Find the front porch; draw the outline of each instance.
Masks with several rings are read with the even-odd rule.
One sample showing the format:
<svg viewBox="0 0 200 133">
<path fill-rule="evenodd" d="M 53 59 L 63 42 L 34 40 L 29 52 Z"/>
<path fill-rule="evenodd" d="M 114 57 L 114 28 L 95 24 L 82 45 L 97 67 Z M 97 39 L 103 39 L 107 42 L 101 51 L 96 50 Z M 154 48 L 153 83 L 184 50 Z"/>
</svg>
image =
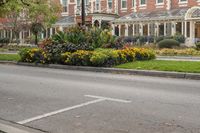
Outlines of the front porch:
<svg viewBox="0 0 200 133">
<path fill-rule="evenodd" d="M 113 35 L 122 36 L 169 36 L 173 36 L 178 33 L 185 36 L 186 40 L 186 45 L 188 46 L 192 46 L 196 42 L 200 40 L 200 7 L 194 7 L 189 9 L 185 8 L 181 9 L 176 9 L 172 10 L 169 12 L 161 12 L 141 13 L 134 13 L 127 16 L 122 17 L 113 21 L 112 27 L 112 31 Z"/>
</svg>

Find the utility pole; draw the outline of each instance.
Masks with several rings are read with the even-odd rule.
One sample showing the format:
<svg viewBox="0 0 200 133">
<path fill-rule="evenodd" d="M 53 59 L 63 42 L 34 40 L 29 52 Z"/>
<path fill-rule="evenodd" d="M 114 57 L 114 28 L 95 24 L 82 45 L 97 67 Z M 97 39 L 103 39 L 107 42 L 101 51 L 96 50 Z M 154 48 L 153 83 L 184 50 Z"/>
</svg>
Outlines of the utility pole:
<svg viewBox="0 0 200 133">
<path fill-rule="evenodd" d="M 81 4 L 82 8 L 81 17 L 82 22 L 82 26 L 85 26 L 85 0 L 82 0 L 82 6 Z"/>
</svg>

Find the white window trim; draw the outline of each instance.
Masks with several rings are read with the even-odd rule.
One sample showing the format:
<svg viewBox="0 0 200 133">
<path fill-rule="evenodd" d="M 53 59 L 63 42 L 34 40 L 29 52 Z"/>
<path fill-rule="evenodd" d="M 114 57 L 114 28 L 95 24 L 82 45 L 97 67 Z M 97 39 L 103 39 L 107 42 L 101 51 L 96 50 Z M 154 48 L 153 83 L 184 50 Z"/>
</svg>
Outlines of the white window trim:
<svg viewBox="0 0 200 133">
<path fill-rule="evenodd" d="M 146 7 L 147 6 L 147 0 L 145 0 L 146 2 L 145 4 L 141 4 L 141 0 L 139 2 L 139 7 Z"/>
<path fill-rule="evenodd" d="M 100 12 L 101 11 L 100 7 L 101 9 L 101 1 L 99 0 L 99 4 L 98 11 L 96 7 L 97 7 L 97 3 L 96 5 L 97 1 L 96 3 L 97 0 L 95 0 L 95 12 Z"/>
<path fill-rule="evenodd" d="M 127 0 L 126 1 L 126 6 L 125 8 L 122 8 L 122 1 L 124 1 L 126 0 L 121 0 L 121 10 L 127 10 Z"/>
<path fill-rule="evenodd" d="M 66 8 L 67 6 L 67 11 L 66 12 L 62 11 L 61 15 L 66 16 L 64 15 L 68 15 L 69 9 L 69 5 L 68 1 L 70 0 L 67 0 L 67 4 Z M 63 7 L 63 0 L 61 0 L 62 2 L 61 1 L 62 5 L 62 9 Z"/>
<path fill-rule="evenodd" d="M 188 0 L 184 1 L 179 0 L 178 4 L 179 3 L 180 4 L 184 4 L 188 3 Z"/>
<path fill-rule="evenodd" d="M 112 1 L 112 8 L 110 10 L 109 5 L 109 0 L 107 0 L 107 11 L 112 11 L 113 9 L 113 0 Z"/>
<path fill-rule="evenodd" d="M 164 5 L 164 0 L 163 1 L 162 3 L 158 3 L 158 0 L 156 0 L 156 7 L 158 4 L 158 6 L 160 5 Z"/>
<path fill-rule="evenodd" d="M 79 6 L 77 1 L 79 0 L 76 0 L 76 5 L 77 7 L 81 6 L 81 0 L 80 1 Z"/>
</svg>

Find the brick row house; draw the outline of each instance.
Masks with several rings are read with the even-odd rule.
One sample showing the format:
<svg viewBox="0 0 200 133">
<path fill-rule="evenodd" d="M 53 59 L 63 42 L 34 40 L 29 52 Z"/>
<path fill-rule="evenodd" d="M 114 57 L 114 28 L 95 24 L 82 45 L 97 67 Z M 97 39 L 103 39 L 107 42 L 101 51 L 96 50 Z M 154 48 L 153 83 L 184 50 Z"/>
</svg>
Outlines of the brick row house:
<svg viewBox="0 0 200 133">
<path fill-rule="evenodd" d="M 184 35 L 187 39 L 186 40 L 186 45 L 192 45 L 199 40 L 200 36 L 200 0 L 190 0 L 122 0 L 119 4 L 119 14 L 121 17 L 113 21 L 113 34 L 121 36 L 133 36 L 137 35 L 148 36 L 169 36 L 174 35 L 177 33 Z"/>
<path fill-rule="evenodd" d="M 103 26 L 108 25 L 112 26 L 112 31 L 113 35 L 124 36 L 134 36 L 138 35 L 145 36 L 169 36 L 174 34 L 179 33 L 185 36 L 187 45 L 191 45 L 200 38 L 200 0 L 85 0 L 86 18 L 86 26 Z M 59 30 L 64 30 L 64 29 L 81 23 L 81 0 L 55 0 L 62 5 L 63 10 L 60 18 L 56 23 L 52 25 L 52 28 L 48 28 L 45 33 L 41 34 L 42 38 L 48 37 L 55 33 Z M 1 31 L 0 37 L 5 34 L 5 31 Z"/>
</svg>

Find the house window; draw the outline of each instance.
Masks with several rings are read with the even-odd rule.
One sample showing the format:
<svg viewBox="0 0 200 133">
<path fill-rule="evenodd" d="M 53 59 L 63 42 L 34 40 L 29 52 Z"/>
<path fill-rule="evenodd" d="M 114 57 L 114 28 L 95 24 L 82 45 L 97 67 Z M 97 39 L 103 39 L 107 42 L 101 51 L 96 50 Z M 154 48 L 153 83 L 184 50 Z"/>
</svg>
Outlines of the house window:
<svg viewBox="0 0 200 133">
<path fill-rule="evenodd" d="M 96 11 L 99 11 L 100 3 L 100 1 L 98 0 L 96 0 Z"/>
<path fill-rule="evenodd" d="M 112 0 L 108 0 L 108 8 L 111 9 L 112 9 Z"/>
<path fill-rule="evenodd" d="M 80 6 L 80 0 L 77 0 L 77 6 Z"/>
<path fill-rule="evenodd" d="M 127 8 L 127 1 L 125 0 L 121 0 L 121 7 L 122 9 Z"/>
<path fill-rule="evenodd" d="M 63 12 L 68 12 L 67 9 L 68 11 L 68 6 L 67 8 L 68 4 L 68 0 L 62 0 Z"/>
<path fill-rule="evenodd" d="M 156 0 L 157 4 L 161 4 L 165 2 L 162 0 Z"/>
<path fill-rule="evenodd" d="M 89 0 L 86 0 L 86 3 L 84 4 L 89 5 Z"/>
<path fill-rule="evenodd" d="M 132 0 L 132 7 L 134 7 L 135 1 L 136 0 Z"/>
<path fill-rule="evenodd" d="M 187 2 L 187 0 L 186 0 L 179 0 L 180 3 L 184 2 L 183 3 Z"/>
<path fill-rule="evenodd" d="M 146 0 L 140 0 L 140 5 L 146 5 Z"/>
</svg>

